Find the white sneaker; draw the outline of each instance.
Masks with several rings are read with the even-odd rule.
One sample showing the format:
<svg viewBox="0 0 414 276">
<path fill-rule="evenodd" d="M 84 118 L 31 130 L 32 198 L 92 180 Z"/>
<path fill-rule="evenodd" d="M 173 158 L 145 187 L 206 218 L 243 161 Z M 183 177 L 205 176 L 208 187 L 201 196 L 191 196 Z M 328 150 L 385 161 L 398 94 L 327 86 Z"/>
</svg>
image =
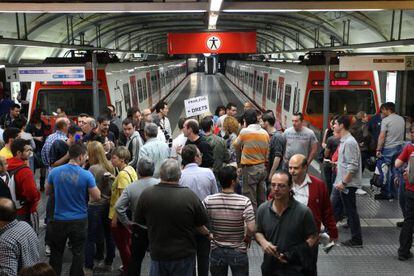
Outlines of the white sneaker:
<svg viewBox="0 0 414 276">
<path fill-rule="evenodd" d="M 93 276 L 93 270 L 88 268 L 83 268 L 84 274 L 84 276 Z"/>
<path fill-rule="evenodd" d="M 359 189 L 356 190 L 356 194 L 360 195 L 364 195 L 368 193 L 364 190 L 359 188 Z"/>
<path fill-rule="evenodd" d="M 45 256 L 49 257 L 51 254 L 51 250 L 49 245 L 45 245 Z"/>
</svg>

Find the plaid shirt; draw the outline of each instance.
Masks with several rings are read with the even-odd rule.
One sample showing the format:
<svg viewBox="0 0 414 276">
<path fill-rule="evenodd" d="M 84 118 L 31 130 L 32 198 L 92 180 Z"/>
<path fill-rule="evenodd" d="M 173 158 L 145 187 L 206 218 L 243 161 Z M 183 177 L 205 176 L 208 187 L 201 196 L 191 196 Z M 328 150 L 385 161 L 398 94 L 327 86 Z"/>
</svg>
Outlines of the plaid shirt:
<svg viewBox="0 0 414 276">
<path fill-rule="evenodd" d="M 50 159 L 49 161 L 50 154 L 50 150 L 54 142 L 55 141 L 60 139 L 66 141 L 67 139 L 67 135 L 61 131 L 56 131 L 56 132 L 52 134 L 48 137 L 47 138 L 43 147 L 41 151 L 41 157 L 44 164 L 49 167 L 50 165 Z"/>
<path fill-rule="evenodd" d="M 25 222 L 15 220 L 0 229 L 0 276 L 11 275 L 17 275 L 21 268 L 34 265 L 40 261 L 39 256 L 39 249 L 40 243 L 36 234 L 30 225 Z"/>
</svg>

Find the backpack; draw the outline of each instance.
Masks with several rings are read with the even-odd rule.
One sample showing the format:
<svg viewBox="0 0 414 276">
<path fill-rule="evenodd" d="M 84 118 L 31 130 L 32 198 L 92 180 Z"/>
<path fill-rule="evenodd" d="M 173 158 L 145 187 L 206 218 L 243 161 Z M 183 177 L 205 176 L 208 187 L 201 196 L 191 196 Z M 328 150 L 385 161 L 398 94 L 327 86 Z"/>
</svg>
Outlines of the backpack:
<svg viewBox="0 0 414 276">
<path fill-rule="evenodd" d="M 412 153 L 409 158 L 408 163 L 407 169 L 408 171 L 408 183 L 413 184 L 414 184 L 414 153 Z"/>
<path fill-rule="evenodd" d="M 14 176 L 15 176 L 17 172 L 24 168 L 28 168 L 27 164 L 22 166 L 16 168 L 16 169 L 9 171 L 9 174 L 10 178 L 8 183 L 8 187 L 11 195 L 11 198 L 15 204 L 17 210 L 21 209 L 23 208 L 25 203 L 24 200 L 21 200 L 17 199 L 16 192 L 16 185 Z"/>
</svg>

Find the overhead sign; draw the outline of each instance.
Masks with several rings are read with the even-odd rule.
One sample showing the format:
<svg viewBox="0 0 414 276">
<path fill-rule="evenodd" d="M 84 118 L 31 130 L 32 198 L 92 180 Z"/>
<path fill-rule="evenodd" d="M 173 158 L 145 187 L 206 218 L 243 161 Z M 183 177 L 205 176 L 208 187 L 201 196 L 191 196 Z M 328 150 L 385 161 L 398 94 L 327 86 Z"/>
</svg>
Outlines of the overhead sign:
<svg viewBox="0 0 414 276">
<path fill-rule="evenodd" d="M 208 96 L 201 96 L 197 97 L 184 100 L 185 109 L 186 115 L 186 117 L 190 117 L 200 115 L 205 113 L 210 112 L 209 105 Z"/>
<path fill-rule="evenodd" d="M 414 70 L 414 56 L 344 56 L 340 58 L 339 67 L 341 71 L 369 71 L 373 70 L 380 71 L 397 71 Z"/>
<path fill-rule="evenodd" d="M 11 82 L 23 82 L 42 81 L 40 82 L 49 81 L 85 81 L 85 67 L 81 66 L 72 66 L 70 67 L 26 67 L 10 68 L 6 68 L 6 81 Z"/>
<path fill-rule="evenodd" d="M 190 54 L 213 53 L 256 53 L 256 31 L 252 32 L 210 32 L 188 33 L 168 33 L 168 54 Z"/>
</svg>

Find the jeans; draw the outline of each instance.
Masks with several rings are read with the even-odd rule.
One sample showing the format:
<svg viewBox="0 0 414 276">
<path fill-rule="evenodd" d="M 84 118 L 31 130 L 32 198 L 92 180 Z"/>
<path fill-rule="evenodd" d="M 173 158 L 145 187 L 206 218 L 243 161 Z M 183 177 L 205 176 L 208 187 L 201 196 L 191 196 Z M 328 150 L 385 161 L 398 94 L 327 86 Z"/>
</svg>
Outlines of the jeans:
<svg viewBox="0 0 414 276">
<path fill-rule="evenodd" d="M 331 195 L 333 187 L 333 173 L 332 166 L 324 162 L 322 167 L 323 169 L 324 179 L 328 189 L 328 194 Z"/>
<path fill-rule="evenodd" d="M 248 260 L 247 253 L 238 251 L 232 248 L 222 248 L 218 247 L 211 251 L 210 262 L 210 271 L 212 276 L 228 276 L 228 268 L 230 265 L 231 271 L 233 276 L 249 276 L 249 264 Z"/>
<path fill-rule="evenodd" d="M 83 271 L 85 246 L 87 227 L 87 219 L 82 220 L 64 221 L 50 221 L 47 227 L 47 229 L 49 240 L 49 245 L 51 249 L 51 254 L 49 263 L 52 267 L 58 276 L 61 275 L 63 256 L 67 240 L 68 238 L 72 246 L 72 263 L 70 269 L 70 276 L 80 276 L 84 275 Z"/>
<path fill-rule="evenodd" d="M 410 191 L 406 191 L 405 193 L 406 207 L 406 217 L 404 218 L 404 222 L 401 230 L 399 239 L 400 243 L 400 246 L 398 250 L 398 254 L 401 256 L 408 256 L 411 248 L 412 246 L 413 238 L 414 216 L 414 192 Z"/>
<path fill-rule="evenodd" d="M 249 198 L 256 213 L 256 211 L 258 206 L 265 201 L 266 191 L 265 186 L 265 182 L 267 175 L 266 169 L 265 168 L 264 163 L 256 165 L 248 166 L 242 166 L 242 171 L 243 187 L 242 189 L 243 195 Z"/>
<path fill-rule="evenodd" d="M 406 209 L 405 190 L 406 192 L 405 185 L 405 181 L 403 175 L 403 170 L 399 169 L 396 169 L 395 172 L 396 174 L 396 178 L 398 178 L 398 197 L 400 208 L 402 212 L 404 219 L 406 216 Z"/>
<path fill-rule="evenodd" d="M 341 192 L 335 188 L 333 188 L 331 195 L 331 199 L 333 211 L 333 214 L 336 222 L 338 222 L 342 220 L 345 216 L 345 212 L 342 201 L 341 196 Z"/>
<path fill-rule="evenodd" d="M 388 168 L 386 176 L 386 184 L 381 190 L 381 194 L 382 194 L 389 197 L 396 197 L 396 193 L 394 187 L 394 177 L 395 173 L 394 164 L 396 159 L 400 153 L 402 149 L 402 146 L 395 146 L 397 147 L 389 148 L 384 148 L 381 153 L 382 155 L 381 159 L 384 163 L 388 165 Z"/>
<path fill-rule="evenodd" d="M 193 275 L 196 276 L 196 275 L 201 276 L 208 276 L 209 266 L 210 244 L 210 240 L 204 236 L 197 234 L 196 233 L 195 237 L 197 249 L 197 270 L 198 274 L 196 273 L 196 269 L 194 269 Z"/>
<path fill-rule="evenodd" d="M 352 240 L 359 242 L 362 242 L 362 237 L 360 221 L 359 216 L 357 211 L 356 200 L 356 195 L 355 193 L 358 188 L 352 187 L 347 188 L 348 192 L 347 194 L 336 189 L 335 188 L 332 194 L 332 201 L 334 212 L 334 216 L 337 221 L 342 219 L 343 213 L 338 207 L 342 203 L 343 208 L 347 215 L 349 227 L 350 227 Z"/>
<path fill-rule="evenodd" d="M 193 271 L 195 264 L 195 256 L 191 256 L 186 258 L 170 261 L 159 261 L 151 260 L 151 265 L 150 272 L 149 276 L 193 276 Z"/>
<path fill-rule="evenodd" d="M 88 205 L 88 227 L 86 244 L 85 251 L 85 267 L 91 269 L 93 268 L 94 264 L 94 259 L 95 253 L 98 249 L 97 247 L 95 251 L 96 241 L 97 243 L 98 234 L 103 233 L 105 239 L 106 249 L 106 253 L 105 264 L 111 265 L 115 256 L 115 247 L 113 239 L 111 234 L 110 227 L 110 222 L 108 217 L 109 209 L 109 204 L 104 204 L 100 205 Z"/>
<path fill-rule="evenodd" d="M 148 236 L 147 230 L 139 227 L 133 231 L 131 238 L 131 250 L 130 248 L 131 254 L 130 261 L 128 269 L 128 275 L 132 276 L 141 275 L 141 268 L 142 262 L 144 258 L 149 245 Z"/>
</svg>

